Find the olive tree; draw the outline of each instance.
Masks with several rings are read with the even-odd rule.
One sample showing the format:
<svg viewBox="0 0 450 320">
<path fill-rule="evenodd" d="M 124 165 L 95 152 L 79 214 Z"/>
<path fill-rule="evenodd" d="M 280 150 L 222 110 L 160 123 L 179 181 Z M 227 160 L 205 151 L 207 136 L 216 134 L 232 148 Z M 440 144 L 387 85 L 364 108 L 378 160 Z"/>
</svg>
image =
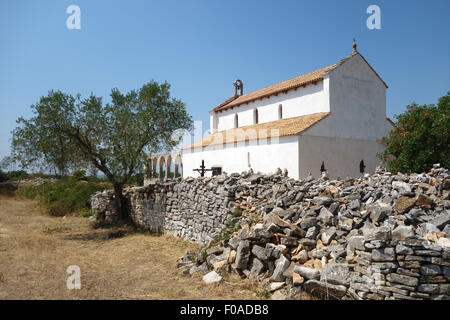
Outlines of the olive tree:
<svg viewBox="0 0 450 320">
<path fill-rule="evenodd" d="M 129 182 L 133 174 L 143 167 L 146 155 L 169 150 L 179 143 L 172 133 L 178 129 L 192 130 L 192 120 L 183 102 L 170 96 L 170 85 L 166 82 L 161 84 L 151 81 L 139 89 L 123 93 L 116 89 L 111 90 L 111 102 L 104 104 L 102 98 L 92 94 L 83 100 L 79 94 L 75 97 L 57 90 L 51 91 L 36 104 L 32 106 L 35 116 L 28 120 L 20 118 L 18 123 L 23 125 L 13 131 L 13 148 L 15 156 L 24 163 L 33 163 L 41 160 L 41 155 L 48 161 L 53 161 L 61 169 L 70 164 L 78 165 L 88 163 L 102 172 L 114 187 L 116 203 L 116 208 L 123 219 L 128 217 L 123 191 L 124 186 Z"/>
</svg>

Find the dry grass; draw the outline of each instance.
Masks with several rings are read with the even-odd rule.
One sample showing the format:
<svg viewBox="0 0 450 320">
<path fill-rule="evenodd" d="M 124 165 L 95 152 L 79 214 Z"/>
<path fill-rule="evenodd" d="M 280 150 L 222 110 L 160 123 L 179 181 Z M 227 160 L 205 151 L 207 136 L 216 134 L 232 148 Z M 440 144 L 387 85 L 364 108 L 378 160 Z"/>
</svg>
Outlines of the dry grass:
<svg viewBox="0 0 450 320">
<path fill-rule="evenodd" d="M 254 294 L 258 289 L 256 285 L 248 281 L 227 279 L 219 285 L 205 285 L 199 277 L 182 276 L 175 267 L 177 258 L 183 255 L 188 250 L 196 249 L 195 245 L 187 243 L 169 236 L 157 236 L 134 232 L 131 228 L 122 227 L 123 237 L 109 239 L 110 229 L 93 229 L 91 221 L 87 218 L 75 217 L 58 218 L 45 215 L 40 212 L 33 201 L 3 196 L 0 200 L 0 299 L 257 299 Z M 67 275 L 66 270 L 69 265 L 78 265 L 81 270 L 81 290 L 68 290 L 66 286 Z"/>
</svg>

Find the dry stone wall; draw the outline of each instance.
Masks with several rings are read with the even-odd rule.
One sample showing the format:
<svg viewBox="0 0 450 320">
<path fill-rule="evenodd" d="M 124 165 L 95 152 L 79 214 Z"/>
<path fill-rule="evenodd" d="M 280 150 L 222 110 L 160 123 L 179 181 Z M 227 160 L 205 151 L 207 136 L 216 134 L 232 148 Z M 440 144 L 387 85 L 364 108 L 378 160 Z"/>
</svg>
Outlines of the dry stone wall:
<svg viewBox="0 0 450 320">
<path fill-rule="evenodd" d="M 155 181 L 145 187 L 134 187 L 125 189 L 124 193 L 129 203 L 130 214 L 136 226 L 155 232 L 166 232 L 174 236 L 201 244 L 206 244 L 211 241 L 224 229 L 228 216 L 233 210 L 233 199 L 228 196 L 230 194 L 223 185 L 219 185 L 216 180 L 210 179 L 179 179 L 166 182 Z M 117 215 L 114 209 L 114 194 L 112 190 L 107 190 L 93 196 L 91 200 L 91 206 L 99 219 L 109 219 L 114 220 Z"/>
<path fill-rule="evenodd" d="M 131 214 L 137 225 L 158 232 L 165 231 L 178 237 L 207 245 L 204 252 L 189 252 L 177 263 L 183 274 L 201 273 L 218 282 L 226 272 L 264 283 L 274 298 L 295 299 L 304 291 L 330 298 L 353 299 L 448 299 L 450 295 L 450 179 L 448 170 L 435 165 L 429 173 L 406 175 L 381 171 L 354 179 L 329 180 L 326 173 L 319 179 L 292 180 L 280 174 L 267 175 L 248 173 L 224 175 L 213 178 L 186 179 L 162 183 L 158 182 L 142 188 L 129 188 L 125 192 L 129 200 Z M 92 197 L 92 206 L 100 218 L 113 219 L 112 192 L 106 191 Z"/>
</svg>

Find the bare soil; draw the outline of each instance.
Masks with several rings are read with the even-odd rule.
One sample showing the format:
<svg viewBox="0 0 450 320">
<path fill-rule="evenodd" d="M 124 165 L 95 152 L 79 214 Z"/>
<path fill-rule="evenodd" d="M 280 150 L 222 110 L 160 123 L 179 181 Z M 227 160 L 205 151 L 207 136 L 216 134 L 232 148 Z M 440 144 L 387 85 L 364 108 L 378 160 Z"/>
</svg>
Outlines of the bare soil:
<svg viewBox="0 0 450 320">
<path fill-rule="evenodd" d="M 254 293 L 262 289 L 252 282 L 229 278 L 219 284 L 205 285 L 199 276 L 182 276 L 176 266 L 176 260 L 188 250 L 197 249 L 194 245 L 166 235 L 158 236 L 135 231 L 128 227 L 123 227 L 119 230 L 103 229 L 93 229 L 91 219 L 76 216 L 58 217 L 51 217 L 41 212 L 34 201 L 13 197 L 0 196 L 0 299 L 183 299 L 259 299 Z M 67 268 L 72 265 L 80 266 L 81 273 L 81 290 L 68 290 L 66 284 L 68 276 Z M 111 237 L 112 233 L 121 237 Z"/>
</svg>

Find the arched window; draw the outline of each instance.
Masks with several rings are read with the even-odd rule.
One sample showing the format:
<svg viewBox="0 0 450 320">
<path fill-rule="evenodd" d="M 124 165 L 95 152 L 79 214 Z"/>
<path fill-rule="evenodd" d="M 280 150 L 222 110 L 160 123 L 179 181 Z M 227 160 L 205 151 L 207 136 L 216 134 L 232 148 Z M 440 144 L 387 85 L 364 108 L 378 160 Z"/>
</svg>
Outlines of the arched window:
<svg viewBox="0 0 450 320">
<path fill-rule="evenodd" d="M 279 104 L 278 109 L 278 118 L 279 120 L 283 119 L 283 117 L 282 104 Z"/>
<path fill-rule="evenodd" d="M 258 110 L 256 107 L 253 111 L 253 120 L 254 124 L 258 124 L 259 123 L 259 119 Z"/>
<path fill-rule="evenodd" d="M 234 127 L 237 128 L 239 127 L 238 118 L 238 114 L 235 114 L 234 121 Z"/>
</svg>

